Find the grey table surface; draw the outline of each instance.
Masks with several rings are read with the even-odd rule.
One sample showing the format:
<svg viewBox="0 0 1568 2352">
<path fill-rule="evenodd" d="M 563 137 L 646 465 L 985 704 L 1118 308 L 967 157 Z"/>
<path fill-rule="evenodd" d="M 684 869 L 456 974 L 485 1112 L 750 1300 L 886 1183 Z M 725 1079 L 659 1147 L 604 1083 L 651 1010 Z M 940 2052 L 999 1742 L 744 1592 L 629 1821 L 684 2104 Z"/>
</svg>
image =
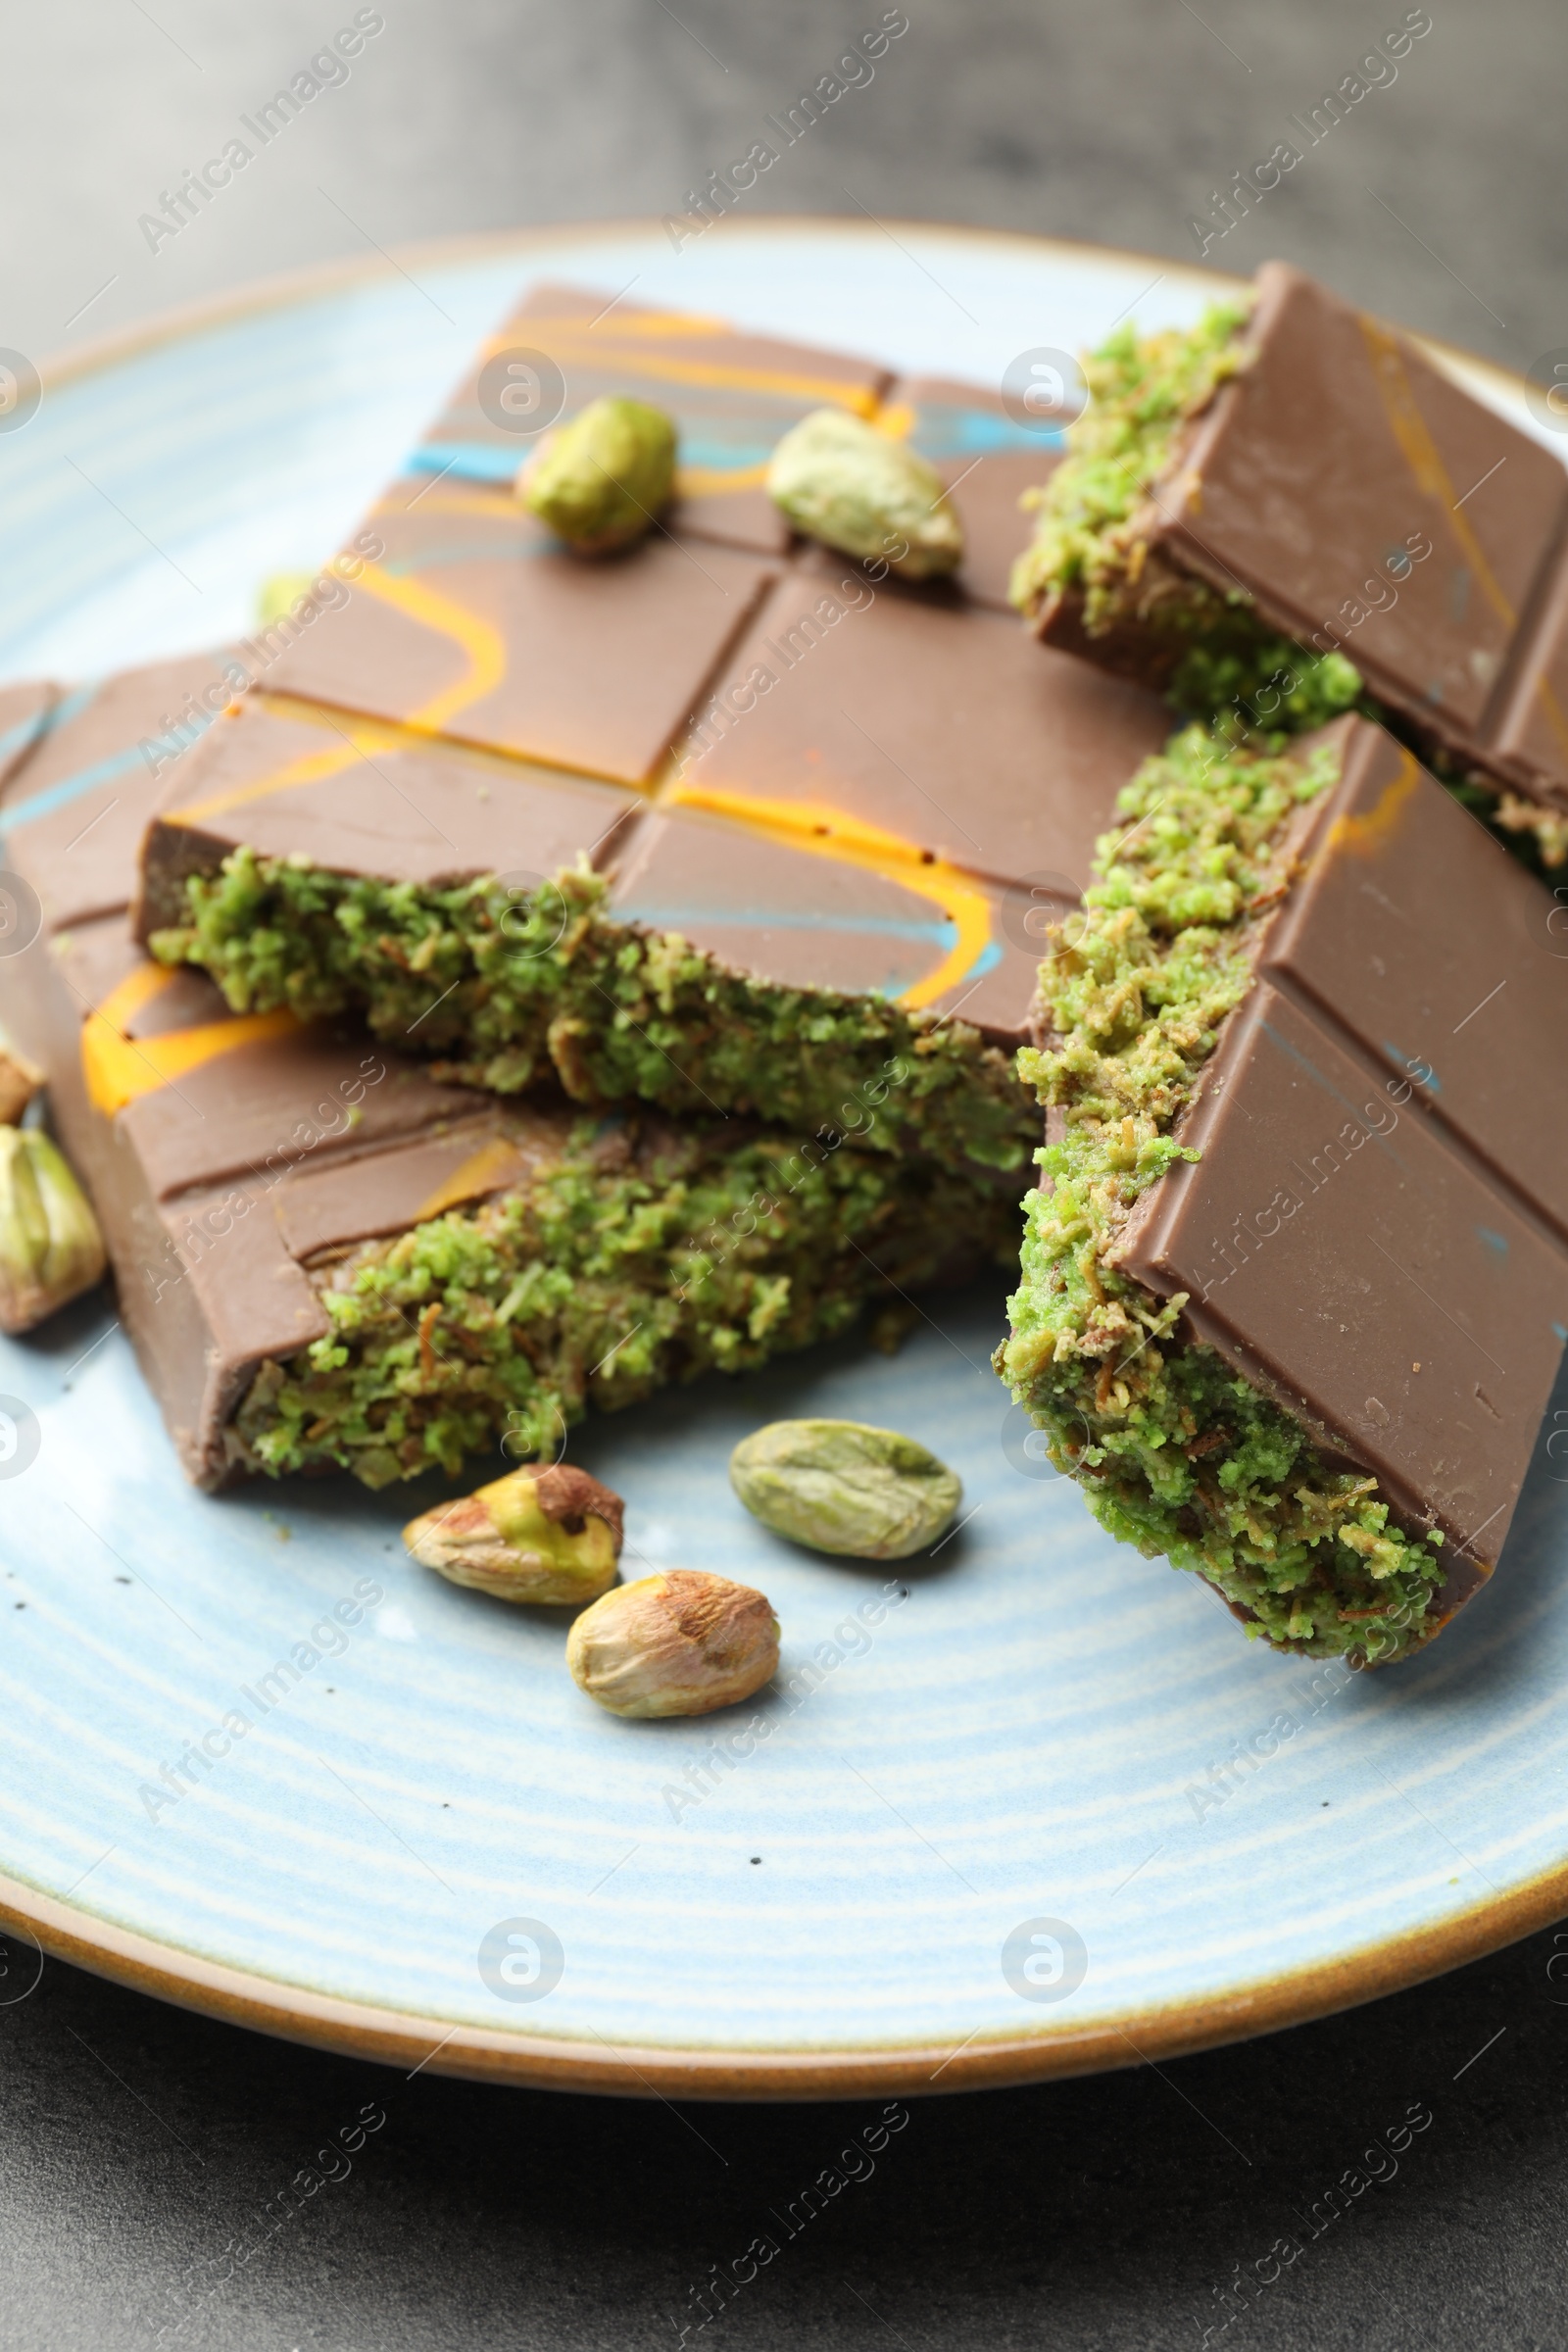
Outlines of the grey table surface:
<svg viewBox="0 0 1568 2352">
<path fill-rule="evenodd" d="M 30 1996 L 0 2009 L 0 2347 L 90 2348 L 172 2341 L 205 2348 L 657 2347 L 701 2340 L 746 2346 L 1185 2347 L 1201 2344 L 1537 2347 L 1568 2343 L 1562 2215 L 1568 2192 L 1568 1991 L 1549 1932 L 1436 1984 L 1274 2038 L 1118 2077 L 918 2103 L 870 2170 L 840 2155 L 879 2107 L 686 2107 L 492 2090 L 329 2059 L 180 2014 L 51 1962 Z M 40 357 L 161 309 L 297 265 L 473 228 L 682 209 L 687 189 L 815 79 L 882 10 L 686 0 L 382 0 L 383 30 L 221 202 L 152 251 L 138 220 L 356 13 L 347 0 L 273 0 L 266 10 L 193 0 L 62 0 L 5 14 L 3 343 Z M 1407 12 L 1343 0 L 906 0 L 910 27 L 857 103 L 793 149 L 757 197 L 778 211 L 847 211 L 846 188 L 878 214 L 999 224 L 1195 259 L 1213 191 L 1271 149 Z M 1365 304 L 1519 368 L 1568 341 L 1561 251 L 1560 155 L 1568 33 L 1557 0 L 1430 0 L 1431 29 L 1207 258 L 1241 271 L 1279 252 Z M 704 2329 L 693 2292 L 825 2169 L 858 2173 Z M 232 2260 L 321 2141 L 368 2103 L 386 2117 L 353 2163 L 246 2263 Z M 1433 2117 L 1397 2164 L 1330 2224 L 1320 2199 L 1414 2100 Z"/>
</svg>

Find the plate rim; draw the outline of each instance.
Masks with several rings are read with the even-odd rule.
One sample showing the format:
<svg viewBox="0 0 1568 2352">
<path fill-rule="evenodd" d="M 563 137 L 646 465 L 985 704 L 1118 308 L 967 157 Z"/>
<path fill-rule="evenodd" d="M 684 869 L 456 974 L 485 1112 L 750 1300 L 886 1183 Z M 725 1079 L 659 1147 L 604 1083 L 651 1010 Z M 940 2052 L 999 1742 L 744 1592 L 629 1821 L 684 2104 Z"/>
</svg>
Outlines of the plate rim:
<svg viewBox="0 0 1568 2352">
<path fill-rule="evenodd" d="M 933 2043 L 782 2048 L 602 2042 L 602 2054 L 582 2040 L 458 2024 L 433 2040 L 438 2019 L 331 1994 L 213 1960 L 101 1919 L 0 1873 L 0 1930 L 28 1932 L 44 1954 L 181 2008 L 301 2044 L 389 2066 L 538 2089 L 715 2102 L 806 2102 L 1012 2087 L 1191 2055 L 1309 2023 L 1404 1989 L 1490 1955 L 1568 1913 L 1568 1862 L 1439 1922 L 1405 1930 L 1336 1958 L 1131 2014 L 1139 2038 L 1110 2021 L 977 2037 L 951 2050 Z"/>
<path fill-rule="evenodd" d="M 359 283 L 408 274 L 405 264 L 454 268 L 510 251 L 600 242 L 609 235 L 644 233 L 654 221 L 654 216 L 612 215 L 559 223 L 466 232 L 401 243 L 383 252 L 333 259 L 253 278 L 237 289 L 193 298 L 47 355 L 37 369 L 45 391 L 126 361 L 165 343 Z M 1250 277 L 1148 251 L 1017 229 L 894 215 L 871 225 L 964 243 L 1026 247 L 1043 253 L 1152 264 L 1161 276 L 1179 276 L 1195 286 L 1239 293 L 1252 283 Z M 714 222 L 725 242 L 832 231 L 864 237 L 865 221 L 835 214 L 773 213 Z M 1487 379 L 1510 401 L 1528 397 L 1529 377 L 1484 356 L 1396 321 L 1419 348 L 1466 375 Z"/>
<path fill-rule="evenodd" d="M 1114 2022 L 978 2036 L 953 2050 L 917 2043 L 801 2047 L 603 2044 L 602 2054 L 580 2040 L 459 2024 L 435 2040 L 439 2018 L 343 1997 L 219 1961 L 119 1925 L 0 1871 L 0 1930 L 30 1935 L 43 1953 L 131 1989 L 232 2025 L 388 2066 L 541 2089 L 710 2101 L 801 2101 L 999 2088 L 1127 2067 L 1202 2051 L 1314 2021 L 1414 1985 L 1495 1951 L 1568 1915 L 1568 1859 L 1444 1919 L 1361 1944 L 1334 1958 L 1128 2014 L 1139 2039 Z M 46 391 L 112 368 L 161 346 L 416 268 L 457 267 L 492 256 L 592 245 L 615 234 L 646 234 L 655 217 L 633 215 L 444 236 L 289 270 L 166 309 L 48 357 L 38 369 Z M 1142 250 L 1005 228 L 896 217 L 890 225 L 911 234 L 1071 257 L 1137 262 L 1219 292 L 1246 287 L 1249 279 Z M 867 232 L 863 221 L 832 214 L 768 214 L 717 224 L 729 240 Z M 1422 349 L 1517 402 L 1528 379 L 1481 356 L 1410 330 Z"/>
</svg>

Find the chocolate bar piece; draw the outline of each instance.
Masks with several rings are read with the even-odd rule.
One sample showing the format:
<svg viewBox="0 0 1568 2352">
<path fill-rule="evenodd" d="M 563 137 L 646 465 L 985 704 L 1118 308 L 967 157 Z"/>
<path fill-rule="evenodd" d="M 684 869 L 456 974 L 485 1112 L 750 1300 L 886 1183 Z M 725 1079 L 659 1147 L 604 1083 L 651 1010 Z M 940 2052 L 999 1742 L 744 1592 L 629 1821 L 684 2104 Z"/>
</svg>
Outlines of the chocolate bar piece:
<svg viewBox="0 0 1568 2352">
<path fill-rule="evenodd" d="M 1089 366 L 1096 401 L 1069 436 L 1074 452 L 1046 484 L 1035 546 L 1018 567 L 1015 592 L 1043 637 L 1175 691 L 1195 710 L 1239 700 L 1245 716 L 1269 723 L 1294 692 L 1323 716 L 1325 695 L 1348 702 L 1360 679 L 1417 745 L 1556 811 L 1568 808 L 1568 484 L 1560 459 L 1461 389 L 1399 334 L 1281 263 L 1261 269 L 1250 307 L 1214 313 L 1194 332 L 1140 342 L 1126 329 Z"/>
<path fill-rule="evenodd" d="M 844 1328 L 865 1306 L 1008 1252 L 1016 1217 L 1007 1195 L 837 1142 L 812 1146 L 740 1120 L 679 1124 L 651 1115 L 583 1117 L 562 1101 L 503 1106 L 341 1024 L 306 1028 L 287 1007 L 235 1015 L 205 975 L 147 962 L 126 929 L 132 829 L 161 789 L 154 769 L 171 708 L 215 673 L 207 662 L 131 674 L 34 745 L 65 782 L 108 772 L 51 809 L 24 758 L 0 807 L 19 876 L 50 912 L 29 944 L 0 959 L 0 1020 L 48 1074 L 53 1122 L 93 1195 L 111 1252 L 123 1319 L 190 1477 L 211 1488 L 247 1474 L 345 1466 L 375 1487 L 505 1443 L 516 1457 L 554 1451 L 587 1401 L 612 1407 L 709 1368 L 738 1370 Z M 118 908 L 104 866 L 84 889 L 50 828 L 93 819 L 95 795 L 104 828 L 121 846 Z"/>
<path fill-rule="evenodd" d="M 984 1184 L 1027 1164 L 1031 1111 L 1010 1065 L 1033 993 L 1039 908 L 1022 893 L 922 855 L 918 841 L 791 808 L 744 822 L 674 804 L 653 806 L 585 777 L 468 753 L 310 708 L 255 698 L 193 757 L 146 841 L 140 929 L 164 956 L 203 963 L 241 1011 L 286 1005 L 309 1018 L 363 1008 L 377 1035 L 402 1050 L 432 1054 L 463 1079 L 512 1093 L 552 1074 L 584 1103 L 637 1097 L 694 1115 L 740 1112 L 798 1129 L 853 1131 L 870 1148 L 917 1152 Z M 1130 770 L 1126 760 L 1101 768 L 1102 796 Z M 1074 881 L 1059 879 L 1052 904 L 1070 905 Z"/>
<path fill-rule="evenodd" d="M 215 972 L 237 1010 L 286 1005 L 312 1018 L 359 1007 L 387 1042 L 432 1054 L 464 1081 L 515 1092 L 549 1069 L 583 1102 L 640 1098 L 693 1115 L 719 1111 L 858 1132 L 874 1148 L 914 1152 L 985 1181 L 1025 1163 L 1030 1112 L 1008 1065 L 1025 1029 L 1042 917 L 1075 904 L 1103 808 L 1167 728 L 1156 698 L 1032 648 L 986 603 L 1020 533 L 1017 467 L 1039 464 L 997 396 L 943 382 L 903 384 L 881 421 L 942 456 L 969 508 L 981 586 L 909 591 L 769 532 L 727 548 L 692 532 L 682 506 L 667 529 L 622 557 L 590 563 L 562 550 L 516 506 L 507 473 L 472 454 L 514 447 L 509 421 L 489 416 L 496 361 L 535 329 L 584 397 L 614 389 L 696 401 L 676 413 L 772 434 L 829 396 L 869 411 L 887 378 L 858 362 L 765 348 L 716 325 L 546 289 L 496 339 L 414 472 L 397 482 L 340 564 L 332 600 L 270 651 L 262 694 L 212 738 L 167 798 L 147 841 L 138 936 Z"/>
<path fill-rule="evenodd" d="M 782 434 L 812 410 L 831 404 L 869 416 L 888 381 L 887 371 L 868 362 L 753 334 L 709 318 L 650 309 L 596 291 L 547 284 L 536 287 L 488 341 L 457 396 L 411 460 L 410 473 L 455 485 L 466 480 L 508 488 L 544 430 L 607 395 L 630 395 L 665 413 L 676 422 L 680 442 L 675 508 L 667 519 L 679 532 L 774 555 L 787 549 L 790 532 L 763 486 L 769 458 Z"/>
<path fill-rule="evenodd" d="M 1404 1655 L 1437 1633 L 1495 1567 L 1568 1335 L 1568 1107 L 1528 1081 L 1568 1047 L 1568 972 L 1555 954 L 1550 897 L 1381 728 L 1348 717 L 1283 759 L 1221 744 L 1193 727 L 1125 793 L 1085 910 L 1042 968 L 1044 1050 L 1026 1059 L 1049 1107 L 1044 1186 L 1030 1199 L 1024 1278 L 1000 1364 L 1110 1531 L 1207 1578 L 1253 1630 L 1285 1649 L 1384 1659 Z"/>
</svg>

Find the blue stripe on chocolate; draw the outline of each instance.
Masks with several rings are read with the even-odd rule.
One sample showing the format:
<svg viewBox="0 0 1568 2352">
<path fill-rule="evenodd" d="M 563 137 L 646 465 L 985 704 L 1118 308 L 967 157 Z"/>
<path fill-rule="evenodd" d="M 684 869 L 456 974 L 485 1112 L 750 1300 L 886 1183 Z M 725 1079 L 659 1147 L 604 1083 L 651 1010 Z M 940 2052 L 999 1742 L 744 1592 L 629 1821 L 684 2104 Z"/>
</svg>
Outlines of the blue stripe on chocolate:
<svg viewBox="0 0 1568 2352">
<path fill-rule="evenodd" d="M 945 918 L 925 920 L 855 915 L 840 917 L 809 910 L 778 911 L 751 908 L 683 907 L 617 903 L 613 910 L 615 919 L 677 930 L 690 926 L 727 929 L 780 929 L 873 935 L 898 938 L 935 946 L 950 954 L 957 940 L 956 925 Z M 977 961 L 975 971 L 986 965 L 987 950 Z"/>
<path fill-rule="evenodd" d="M 52 813 L 59 808 L 134 767 L 143 757 L 138 744 L 57 782 L 13 808 L 0 811 L 0 834 L 8 835 L 24 824 Z"/>
<path fill-rule="evenodd" d="M 505 447 L 483 444 L 429 443 L 416 449 L 405 460 L 405 474 L 454 474 L 457 478 L 489 482 L 510 482 L 528 454 L 527 444 L 520 442 L 516 447 Z"/>
<path fill-rule="evenodd" d="M 1432 1095 L 1442 1094 L 1441 1082 L 1422 1057 L 1405 1055 L 1393 1042 L 1386 1039 L 1382 1041 L 1384 1051 L 1395 1060 L 1402 1064 L 1405 1070 L 1411 1074 L 1410 1083 L 1424 1087 Z M 1428 1074 L 1423 1078 L 1414 1077 L 1416 1069 L 1425 1069 Z"/>
<path fill-rule="evenodd" d="M 44 710 L 39 710 L 0 735 L 0 762 L 8 760 L 16 753 L 28 746 L 46 730 L 48 713 Z"/>
<path fill-rule="evenodd" d="M 0 839 L 32 821 L 45 816 L 133 769 L 143 758 L 143 745 L 139 742 L 72 774 L 0 811 Z M 154 749 L 175 759 L 204 733 L 220 712 L 183 713 L 177 729 L 146 739 Z M 86 710 L 98 692 L 97 681 L 70 692 L 49 715 L 43 733 L 52 734 Z"/>
<path fill-rule="evenodd" d="M 931 460 L 1061 448 L 1066 440 L 1061 427 L 1034 428 L 1017 424 L 1007 417 L 988 411 L 952 408 L 940 403 L 920 409 L 912 439 L 917 450 Z"/>
<path fill-rule="evenodd" d="M 414 450 L 405 461 L 404 474 L 450 475 L 461 480 L 510 484 L 530 451 L 531 442 L 520 435 L 514 443 L 504 445 L 476 442 L 429 442 Z M 772 439 L 733 440 L 681 434 L 678 453 L 679 465 L 723 472 L 749 469 L 766 464 L 776 443 Z"/>
</svg>

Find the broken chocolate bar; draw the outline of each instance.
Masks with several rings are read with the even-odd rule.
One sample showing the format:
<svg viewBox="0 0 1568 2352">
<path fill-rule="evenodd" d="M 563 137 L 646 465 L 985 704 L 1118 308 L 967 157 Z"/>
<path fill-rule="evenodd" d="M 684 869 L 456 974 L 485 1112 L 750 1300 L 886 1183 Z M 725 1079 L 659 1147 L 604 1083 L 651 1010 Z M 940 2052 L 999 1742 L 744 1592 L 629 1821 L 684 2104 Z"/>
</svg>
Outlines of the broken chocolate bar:
<svg viewBox="0 0 1568 2352">
<path fill-rule="evenodd" d="M 808 1133 L 831 1126 L 879 1149 L 913 1151 L 976 1177 L 1028 1165 L 1029 1104 L 1010 1068 L 1033 990 L 1032 904 L 864 824 L 830 836 L 794 811 L 783 821 L 734 824 L 699 808 L 654 808 L 589 778 L 461 751 L 312 709 L 258 700 L 223 724 L 186 769 L 147 838 L 140 925 L 162 956 L 205 965 L 242 1012 L 285 1005 L 307 1018 L 363 1008 L 378 1035 L 468 1081 L 510 1093 L 553 1075 L 585 1104 L 639 1097 L 684 1112 L 761 1115 Z M 1127 760 L 1101 769 L 1102 798 L 1131 770 Z M 1055 888 L 1063 912 L 1074 885 Z"/>
<path fill-rule="evenodd" d="M 984 1179 L 1027 1163 L 1030 1112 L 1009 1066 L 1025 1028 L 1041 916 L 1076 903 L 1102 809 L 1167 726 L 1154 697 L 1027 644 L 1009 621 L 960 586 L 909 592 L 812 549 L 765 558 L 672 531 L 592 565 L 562 550 L 444 425 L 429 449 L 458 451 L 448 466 L 398 481 L 340 569 L 354 579 L 270 659 L 264 687 L 182 769 L 148 835 L 137 931 L 163 958 L 203 964 L 242 1012 L 287 1005 L 308 1018 L 363 1009 L 378 1035 L 430 1055 L 461 1081 L 515 1092 L 550 1071 L 583 1103 L 639 1098 L 687 1114 L 734 1113 L 843 1131 Z M 632 389 L 697 384 L 707 416 L 788 423 L 837 382 L 849 407 L 871 407 L 882 376 L 858 363 L 730 347 L 710 321 L 640 317 L 548 289 L 522 319 L 575 346 L 647 361 Z M 931 445 L 976 485 L 979 562 L 995 595 L 1002 562 L 1001 505 L 1016 504 L 984 470 L 1021 464 L 1002 402 L 953 384 L 901 386 L 886 427 Z M 483 407 L 486 360 L 458 406 Z"/>
<path fill-rule="evenodd" d="M 1346 717 L 1283 758 L 1189 729 L 1124 792 L 1085 909 L 1042 967 L 1043 1050 L 1024 1058 L 1049 1109 L 1043 1186 L 1030 1200 L 1023 1278 L 999 1364 L 1109 1531 L 1208 1579 L 1253 1630 L 1284 1649 L 1389 1660 L 1420 1646 L 1487 1580 L 1503 1543 L 1568 1334 L 1568 1106 L 1526 1081 L 1568 1047 L 1568 976 L 1549 924 L 1554 903 L 1392 737 L 1367 721 Z"/>
<path fill-rule="evenodd" d="M 732 1113 L 858 1132 L 871 1148 L 915 1152 L 985 1181 L 1027 1163 L 1030 1111 L 1009 1065 L 1025 1028 L 1042 916 L 1075 905 L 1102 809 L 1167 728 L 1156 698 L 1029 645 L 1007 619 L 961 586 L 910 592 L 823 554 L 734 528 L 732 548 L 693 536 L 684 519 L 626 554 L 587 564 L 553 542 L 474 451 L 514 448 L 509 422 L 485 418 L 493 362 L 526 329 L 565 371 L 571 395 L 670 386 L 736 432 L 778 431 L 830 396 L 866 411 L 887 379 L 861 363 L 760 345 L 713 325 L 546 288 L 500 335 L 413 472 L 396 483 L 339 569 L 354 580 L 270 660 L 263 692 L 214 734 L 168 794 L 146 844 L 138 936 L 216 974 L 236 1010 L 365 1011 L 378 1035 L 438 1058 L 444 1074 L 506 1092 L 552 1072 L 584 1104 L 639 1098 L 687 1114 Z M 973 558 L 996 598 L 1006 506 L 1018 546 L 1017 466 L 1038 470 L 1041 447 L 984 391 L 911 380 L 878 420 L 943 456 L 982 523 Z"/>
<path fill-rule="evenodd" d="M 1171 682 L 1177 699 L 1200 715 L 1236 702 L 1249 722 L 1323 718 L 1365 686 L 1420 749 L 1489 779 L 1494 790 L 1568 811 L 1568 484 L 1560 459 L 1464 390 L 1403 337 L 1283 264 L 1260 270 L 1253 303 L 1216 309 L 1197 329 L 1143 339 L 1123 328 L 1088 366 L 1093 405 L 1068 435 L 1072 453 L 1044 485 L 1035 543 L 1016 568 L 1015 595 L 1044 638 L 1152 683 Z M 1547 841 L 1560 857 L 1568 834 L 1548 816 Z"/>
<path fill-rule="evenodd" d="M 127 935 L 128 845 L 161 786 L 143 747 L 160 738 L 177 680 L 166 668 L 129 675 L 45 739 L 61 782 L 78 779 L 72 823 L 102 823 L 120 844 L 119 906 L 102 861 L 80 882 L 47 799 L 24 758 L 0 808 L 15 874 L 52 914 L 29 944 L 0 959 L 0 1019 L 48 1074 L 53 1122 L 96 1201 L 119 1286 L 121 1312 L 190 1476 L 208 1487 L 250 1473 L 345 1466 L 373 1487 L 504 1444 L 517 1457 L 553 1452 L 587 1402 L 613 1407 L 710 1367 L 734 1371 L 845 1328 L 865 1306 L 1009 1252 L 1016 1216 L 1006 1189 L 987 1195 L 938 1169 L 730 1120 L 681 1124 L 652 1116 L 584 1117 L 561 1101 L 502 1106 L 342 1025 L 308 1028 L 286 1007 L 235 1015 L 205 975 L 146 962 Z M 118 746 L 106 738 L 102 709 L 117 712 Z M 186 665 L 197 688 L 213 667 Z"/>
</svg>

